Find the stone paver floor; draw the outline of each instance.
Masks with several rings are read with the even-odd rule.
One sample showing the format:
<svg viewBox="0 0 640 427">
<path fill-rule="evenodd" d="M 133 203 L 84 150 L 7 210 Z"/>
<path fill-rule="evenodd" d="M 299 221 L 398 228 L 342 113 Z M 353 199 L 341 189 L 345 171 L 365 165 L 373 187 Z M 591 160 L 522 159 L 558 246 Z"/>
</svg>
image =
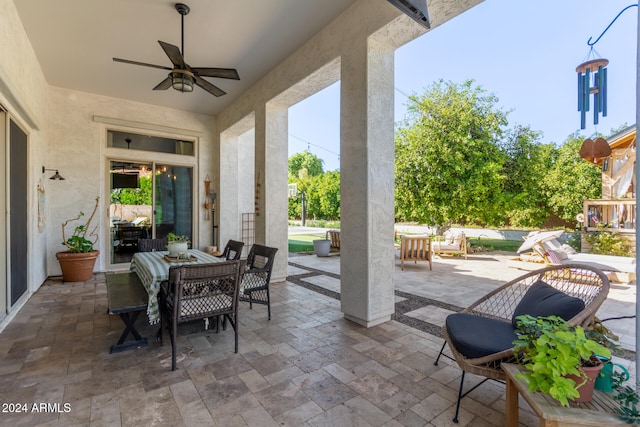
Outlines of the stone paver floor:
<svg viewBox="0 0 640 427">
<path fill-rule="evenodd" d="M 0 413 L 0 425 L 128 426 L 139 425 L 302 426 L 443 426 L 452 424 L 461 370 L 446 358 L 437 366 L 432 365 L 442 344 L 437 331 L 447 313 L 458 310 L 501 283 L 524 272 L 508 266 L 507 256 L 473 255 L 467 260 L 452 258 L 435 260 L 432 272 L 426 264 L 411 264 L 401 273 L 398 262 L 394 279 L 396 287 L 396 319 L 369 329 L 344 320 L 340 308 L 339 257 L 291 256 L 288 282 L 272 284 L 272 320 L 267 320 L 266 307 L 241 305 L 239 354 L 234 354 L 232 331 L 183 333 L 178 338 L 178 371 L 170 371 L 170 345 L 151 341 L 148 347 L 111 355 L 109 349 L 123 331 L 120 318 L 108 315 L 104 274 L 97 274 L 93 280 L 83 283 L 62 283 L 59 278 L 48 279 L 0 334 L 0 401 L 7 409 Z M 504 385 L 488 381 L 461 401 L 460 426 L 496 426 L 504 424 Z M 634 312 L 635 287 L 618 285 L 603 308 L 604 317 Z M 634 333 L 624 321 L 615 322 L 625 344 L 635 346 Z M 538 419 L 521 403 L 521 425 L 538 425 Z M 158 328 L 141 320 L 143 335 L 152 338 Z M 477 377 L 466 376 L 469 387 L 481 380 Z M 632 361 L 622 361 L 634 370 Z"/>
</svg>

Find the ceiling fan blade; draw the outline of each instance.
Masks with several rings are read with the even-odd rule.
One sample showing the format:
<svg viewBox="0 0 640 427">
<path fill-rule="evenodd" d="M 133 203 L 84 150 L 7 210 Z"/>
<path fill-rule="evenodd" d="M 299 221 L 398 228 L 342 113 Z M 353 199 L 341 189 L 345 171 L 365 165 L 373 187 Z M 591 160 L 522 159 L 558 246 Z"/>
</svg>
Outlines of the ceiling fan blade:
<svg viewBox="0 0 640 427">
<path fill-rule="evenodd" d="M 155 68 L 168 70 L 172 70 L 173 69 L 168 67 L 157 65 L 151 64 L 135 61 L 117 58 L 113 58 L 113 61 L 118 62 L 126 63 L 128 64 L 137 65 Z"/>
<path fill-rule="evenodd" d="M 169 76 L 152 89 L 155 90 L 165 90 L 171 87 L 172 85 L 172 80 L 170 76 Z"/>
<path fill-rule="evenodd" d="M 225 92 L 216 86 L 210 83 L 197 75 L 194 75 L 195 81 L 196 84 L 205 90 L 217 97 L 227 94 Z"/>
<path fill-rule="evenodd" d="M 200 76 L 207 77 L 212 77 L 229 79 L 240 80 L 238 73 L 236 69 L 224 68 L 215 68 L 201 67 L 192 68 L 192 71 Z"/>
<path fill-rule="evenodd" d="M 165 42 L 158 41 L 161 46 L 175 67 L 182 69 L 186 69 L 188 68 L 180 51 L 178 47 Z"/>
</svg>

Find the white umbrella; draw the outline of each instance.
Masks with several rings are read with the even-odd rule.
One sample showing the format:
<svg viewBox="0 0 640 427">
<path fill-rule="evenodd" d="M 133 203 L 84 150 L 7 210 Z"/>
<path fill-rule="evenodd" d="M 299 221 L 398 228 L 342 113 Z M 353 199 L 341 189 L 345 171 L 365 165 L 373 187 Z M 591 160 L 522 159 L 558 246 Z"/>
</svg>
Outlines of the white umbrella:
<svg viewBox="0 0 640 427">
<path fill-rule="evenodd" d="M 545 241 L 554 239 L 560 237 L 564 232 L 564 230 L 555 230 L 551 231 L 533 231 L 528 234 L 523 243 L 517 250 L 518 253 L 525 251 L 532 248 L 537 244 Z"/>
</svg>

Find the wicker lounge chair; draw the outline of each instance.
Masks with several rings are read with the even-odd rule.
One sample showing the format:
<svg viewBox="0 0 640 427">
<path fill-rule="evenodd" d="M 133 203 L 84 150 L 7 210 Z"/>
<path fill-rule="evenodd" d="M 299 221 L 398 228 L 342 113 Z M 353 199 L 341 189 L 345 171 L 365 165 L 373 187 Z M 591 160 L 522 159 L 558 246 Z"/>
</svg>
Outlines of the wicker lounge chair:
<svg viewBox="0 0 640 427">
<path fill-rule="evenodd" d="M 238 328 L 237 315 L 239 286 L 244 261 L 231 261 L 207 264 L 195 264 L 170 267 L 166 296 L 162 297 L 160 339 L 162 345 L 162 331 L 167 321 L 172 347 L 172 370 L 176 370 L 177 334 L 177 328 L 178 324 L 199 319 L 215 318 L 217 324 L 218 316 L 224 316 L 225 321 L 229 321 L 235 333 L 235 352 L 238 352 Z"/>
<path fill-rule="evenodd" d="M 267 305 L 268 311 L 268 319 L 271 319 L 270 299 L 269 288 L 271 273 L 277 248 L 272 248 L 254 243 L 249 253 L 247 260 L 247 266 L 242 280 L 240 300 L 249 302 L 251 310 L 254 303 L 259 304 Z"/>
<path fill-rule="evenodd" d="M 437 365 L 441 355 L 456 361 L 463 371 L 461 379 L 455 415 L 453 421 L 457 423 L 461 399 L 488 379 L 505 380 L 505 375 L 500 366 L 502 362 L 515 362 L 512 342 L 515 337 L 514 317 L 523 314 L 530 314 L 535 316 L 558 315 L 564 318 L 572 325 L 588 325 L 607 296 L 609 289 L 609 281 L 604 273 L 595 267 L 580 265 L 563 265 L 551 266 L 525 274 L 497 288 L 462 311 L 448 316 L 442 330 L 445 342 L 435 363 Z M 464 377 L 466 372 L 486 377 L 487 378 L 463 394 Z M 450 348 L 453 358 L 442 353 L 446 344 Z"/>
<path fill-rule="evenodd" d="M 429 263 L 429 269 L 432 270 L 432 258 L 431 239 L 427 236 L 408 236 L 402 235 L 400 238 L 401 241 L 400 246 L 400 250 L 401 270 L 404 270 L 404 261 L 414 261 L 415 264 L 418 261 L 425 261 Z"/>
</svg>

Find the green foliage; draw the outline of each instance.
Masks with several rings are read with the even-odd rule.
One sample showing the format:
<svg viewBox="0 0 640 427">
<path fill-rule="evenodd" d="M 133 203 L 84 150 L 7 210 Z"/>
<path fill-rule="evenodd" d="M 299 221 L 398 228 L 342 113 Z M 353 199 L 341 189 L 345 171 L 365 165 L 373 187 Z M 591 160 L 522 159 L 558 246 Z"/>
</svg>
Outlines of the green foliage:
<svg viewBox="0 0 640 427">
<path fill-rule="evenodd" d="M 527 371 L 516 376 L 527 380 L 529 391 L 540 391 L 548 394 L 559 401 L 564 406 L 568 406 L 568 400 L 579 396 L 574 381 L 565 377 L 567 375 L 576 375 L 585 379 L 585 374 L 577 368 L 581 366 L 593 366 L 599 362 L 595 355 L 611 358 L 611 351 L 594 340 L 588 339 L 583 328 L 579 326 L 572 327 L 564 320 L 558 316 L 536 317 L 524 315 L 517 317 L 517 339 L 513 342 L 515 351 L 521 353 L 522 357 L 521 362 Z"/>
<path fill-rule="evenodd" d="M 544 145 L 537 143 L 541 136 L 539 132 L 535 132 L 528 127 L 517 126 L 513 129 L 506 132 L 506 137 L 501 144 L 501 149 L 505 157 L 503 168 L 505 179 L 504 185 L 505 203 L 504 207 L 508 221 L 511 226 L 530 227 L 536 227 L 543 223 L 549 217 L 549 211 L 543 189 L 544 178 L 552 162 L 554 147 L 550 144 Z"/>
<path fill-rule="evenodd" d="M 396 218 L 439 226 L 449 222 L 478 222 L 492 225 L 504 222 L 504 218 L 498 208 L 503 202 L 502 188 L 505 178 L 502 169 L 505 158 L 495 143 L 502 135 L 503 127 L 507 124 L 506 113 L 496 107 L 497 99 L 494 95 L 488 94 L 469 79 L 461 84 L 441 81 L 435 83 L 421 96 L 413 96 L 409 111 L 409 120 L 396 131 L 395 146 L 395 194 Z"/>
<path fill-rule="evenodd" d="M 554 213 L 566 221 L 574 221 L 576 214 L 583 212 L 583 200 L 588 199 L 599 199 L 601 195 L 601 169 L 597 165 L 587 162 L 579 156 L 579 150 L 585 138 L 577 133 L 570 136 L 565 143 L 558 149 L 553 165 L 549 170 L 543 182 L 546 189 L 546 196 L 549 206 Z"/>
<path fill-rule="evenodd" d="M 84 253 L 94 251 L 94 246 L 98 239 L 98 235 L 96 232 L 97 226 L 90 230 L 91 223 L 97 211 L 99 203 L 99 197 L 96 197 L 93 211 L 84 224 L 80 224 L 75 227 L 71 236 L 67 238 L 65 236 L 65 227 L 71 222 L 80 220 L 85 214 L 81 211 L 77 217 L 67 220 L 62 223 L 62 240 L 61 244 L 67 247 L 68 252 L 73 253 Z M 87 238 L 87 232 L 91 238 L 91 236 L 95 236 L 95 240 L 91 240 Z"/>
<path fill-rule="evenodd" d="M 630 249 L 624 245 L 624 239 L 618 234 L 606 231 L 600 231 L 593 233 L 585 233 L 585 238 L 588 243 L 592 245 L 589 253 L 622 256 L 632 256 Z"/>
<path fill-rule="evenodd" d="M 314 176 L 310 176 L 302 179 L 290 178 L 290 183 L 297 183 L 298 187 L 298 197 L 291 197 L 288 201 L 288 210 L 289 218 L 301 218 L 302 212 L 301 193 L 305 194 L 307 209 L 307 218 L 311 218 L 321 220 L 336 220 L 340 218 L 340 175 L 339 171 L 333 171 Z"/>
<path fill-rule="evenodd" d="M 187 236 L 183 235 L 177 235 L 173 232 L 169 232 L 167 235 L 167 241 L 170 242 L 185 242 L 189 243 L 191 239 Z"/>
<path fill-rule="evenodd" d="M 139 179 L 139 188 L 124 188 L 112 189 L 110 196 L 110 200 L 112 204 L 139 205 L 152 205 L 152 180 L 151 176 L 141 176 Z"/>
<path fill-rule="evenodd" d="M 324 173 L 323 166 L 324 160 L 306 150 L 301 153 L 296 153 L 289 157 L 288 170 L 289 178 L 296 178 L 301 179 L 320 175 Z M 306 172 L 301 173 L 302 170 L 306 170 Z"/>
</svg>

